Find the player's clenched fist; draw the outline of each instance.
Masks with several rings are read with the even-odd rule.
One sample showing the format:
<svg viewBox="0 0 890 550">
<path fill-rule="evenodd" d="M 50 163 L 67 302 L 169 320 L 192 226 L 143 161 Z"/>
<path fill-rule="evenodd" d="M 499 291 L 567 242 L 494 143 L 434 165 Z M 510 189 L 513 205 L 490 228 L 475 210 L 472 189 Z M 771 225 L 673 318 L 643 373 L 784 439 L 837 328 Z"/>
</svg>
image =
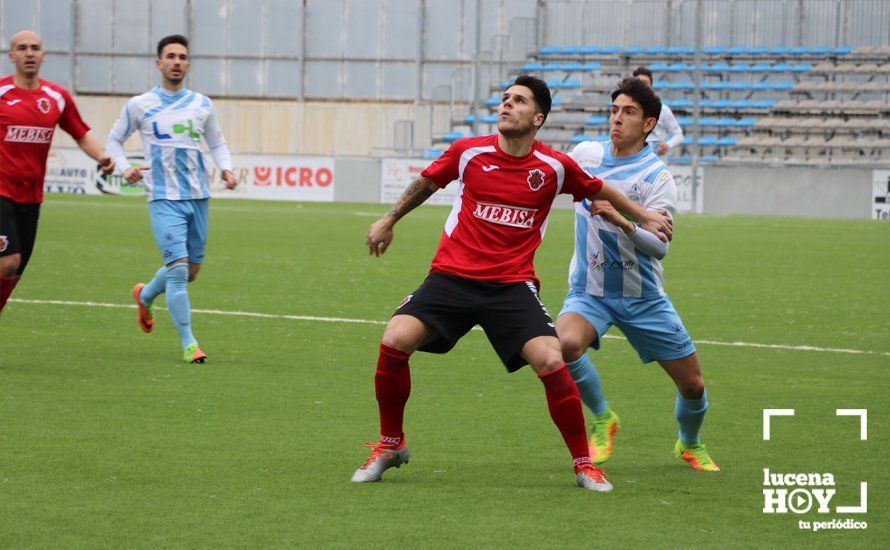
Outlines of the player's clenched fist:
<svg viewBox="0 0 890 550">
<path fill-rule="evenodd" d="M 392 222 L 386 216 L 371 225 L 366 235 L 366 244 L 369 248 L 369 253 L 378 256 L 384 253 L 392 241 L 394 236 Z"/>
</svg>

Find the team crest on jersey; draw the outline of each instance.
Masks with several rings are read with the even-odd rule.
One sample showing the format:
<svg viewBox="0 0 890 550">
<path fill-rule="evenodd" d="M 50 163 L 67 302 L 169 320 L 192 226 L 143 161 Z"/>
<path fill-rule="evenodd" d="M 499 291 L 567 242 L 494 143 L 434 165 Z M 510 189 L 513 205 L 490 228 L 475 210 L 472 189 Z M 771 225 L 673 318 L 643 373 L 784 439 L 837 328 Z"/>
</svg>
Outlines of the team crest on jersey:
<svg viewBox="0 0 890 550">
<path fill-rule="evenodd" d="M 637 183 L 633 183 L 627 191 L 626 195 L 631 201 L 638 202 L 641 200 L 641 191 L 640 187 Z"/>
<path fill-rule="evenodd" d="M 4 252 L 7 248 L 9 243 L 8 238 L 6 235 L 0 235 L 0 253 Z"/>
<path fill-rule="evenodd" d="M 529 170 L 527 180 L 529 186 L 532 191 L 536 191 L 540 189 L 544 184 L 545 180 L 544 178 L 545 176 L 544 172 L 538 169 L 532 169 L 534 170 Z"/>
<path fill-rule="evenodd" d="M 47 114 L 50 110 L 51 106 L 50 101 L 46 98 L 40 98 L 37 102 L 37 107 L 42 113 Z"/>
</svg>

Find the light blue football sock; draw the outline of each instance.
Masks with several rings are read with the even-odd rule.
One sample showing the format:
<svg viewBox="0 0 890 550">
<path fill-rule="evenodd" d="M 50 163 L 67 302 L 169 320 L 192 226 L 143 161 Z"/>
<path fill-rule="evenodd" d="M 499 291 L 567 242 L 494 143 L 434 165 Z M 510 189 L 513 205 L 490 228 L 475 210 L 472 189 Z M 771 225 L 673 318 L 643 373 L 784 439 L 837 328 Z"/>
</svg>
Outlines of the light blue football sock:
<svg viewBox="0 0 890 550">
<path fill-rule="evenodd" d="M 599 415 L 606 411 L 608 404 L 602 392 L 600 378 L 594 365 L 587 354 L 583 354 L 580 358 L 572 362 L 567 363 L 567 368 L 577 387 L 582 401 L 591 411 L 595 415 Z"/>
<path fill-rule="evenodd" d="M 183 263 L 177 263 L 167 269 L 166 286 L 166 301 L 169 312 L 182 344 L 183 350 L 189 345 L 196 342 L 191 330 L 190 319 L 190 303 L 187 291 L 188 279 L 188 265 Z"/>
<path fill-rule="evenodd" d="M 699 432 L 702 425 L 705 414 L 708 408 L 707 394 L 705 390 L 699 399 L 685 399 L 678 392 L 676 396 L 675 405 L 675 417 L 679 426 L 678 436 L 681 441 L 686 444 L 693 444 L 699 442 L 700 438 Z"/>
<path fill-rule="evenodd" d="M 157 296 L 165 292 L 167 281 L 167 266 L 162 266 L 156 273 L 150 282 L 145 285 L 142 289 L 139 296 L 140 301 L 145 305 L 150 305 Z"/>
</svg>

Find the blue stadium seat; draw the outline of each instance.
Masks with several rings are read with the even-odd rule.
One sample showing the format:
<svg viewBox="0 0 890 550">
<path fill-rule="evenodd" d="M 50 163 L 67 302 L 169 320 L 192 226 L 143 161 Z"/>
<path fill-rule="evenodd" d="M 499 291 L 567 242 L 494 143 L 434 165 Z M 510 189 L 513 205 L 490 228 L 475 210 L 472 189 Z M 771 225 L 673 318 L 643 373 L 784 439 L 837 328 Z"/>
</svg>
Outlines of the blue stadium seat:
<svg viewBox="0 0 890 550">
<path fill-rule="evenodd" d="M 441 140 L 448 143 L 452 143 L 457 140 L 465 136 L 461 132 L 454 131 L 446 133 L 442 136 Z"/>
<path fill-rule="evenodd" d="M 684 136 L 684 138 L 681 143 L 683 145 L 690 145 L 693 143 L 693 139 L 689 136 Z"/>
<path fill-rule="evenodd" d="M 730 66 L 729 71 L 732 72 L 750 72 L 752 69 L 751 65 L 744 63 L 740 63 L 738 64 L 734 64 Z"/>
<path fill-rule="evenodd" d="M 673 63 L 667 67 L 667 72 L 679 72 L 694 71 L 695 68 L 694 65 L 688 65 L 684 63 Z"/>
<path fill-rule="evenodd" d="M 752 102 L 751 108 L 762 109 L 771 109 L 775 104 L 774 100 L 765 99 L 759 100 Z"/>
<path fill-rule="evenodd" d="M 549 55 L 556 54 L 560 53 L 560 47 L 556 46 L 545 46 L 538 50 L 538 53 L 542 55 Z"/>
<path fill-rule="evenodd" d="M 686 116 L 682 116 L 676 118 L 678 124 L 682 126 L 690 125 L 693 121 L 693 117 Z"/>
<path fill-rule="evenodd" d="M 547 63 L 542 66 L 541 71 L 561 71 L 562 69 L 562 65 L 558 63 Z"/>
<path fill-rule="evenodd" d="M 584 125 L 602 125 L 608 123 L 608 117 L 604 116 L 593 116 L 584 121 Z"/>
<path fill-rule="evenodd" d="M 772 71 L 772 66 L 766 63 L 757 63 L 750 66 L 750 72 L 758 72 L 763 73 Z"/>
<path fill-rule="evenodd" d="M 480 123 L 489 124 L 496 123 L 498 119 L 497 115 L 491 114 L 487 114 L 478 116 L 478 122 Z M 471 115 L 462 120 L 466 124 L 472 124 L 475 119 L 473 115 Z"/>
<path fill-rule="evenodd" d="M 666 47 L 658 45 L 646 47 L 645 52 L 648 55 L 662 55 L 668 53 Z"/>
<path fill-rule="evenodd" d="M 789 65 L 790 72 L 794 72 L 798 73 L 807 72 L 812 70 L 812 65 L 808 63 L 801 63 L 794 65 Z"/>
<path fill-rule="evenodd" d="M 586 71 L 592 72 L 601 70 L 601 64 L 597 62 L 586 62 L 581 66 L 581 70 Z"/>
<path fill-rule="evenodd" d="M 703 136 L 698 139 L 698 144 L 704 146 L 710 146 L 717 145 L 718 139 L 716 136 Z"/>
<path fill-rule="evenodd" d="M 665 99 L 663 102 L 673 109 L 677 109 L 688 108 L 692 106 L 692 102 L 688 99 L 682 98 L 678 98 L 680 99 L 675 99 L 671 100 Z"/>
<path fill-rule="evenodd" d="M 719 128 L 723 128 L 734 127 L 736 123 L 736 119 L 727 117 L 723 117 L 715 120 L 713 126 Z"/>
<path fill-rule="evenodd" d="M 694 54 L 695 49 L 682 46 L 672 46 L 666 49 L 666 53 L 674 55 L 690 55 Z"/>
<path fill-rule="evenodd" d="M 752 117 L 744 117 L 735 121 L 735 126 L 738 128 L 748 128 L 752 127 L 756 125 L 756 119 Z"/>
<path fill-rule="evenodd" d="M 702 48 L 702 52 L 708 55 L 726 55 L 730 52 L 727 48 L 723 47 L 706 47 Z"/>
<path fill-rule="evenodd" d="M 565 55 L 573 55 L 581 53 L 581 48 L 577 46 L 566 46 L 559 48 L 557 53 Z"/>
<path fill-rule="evenodd" d="M 600 53 L 599 47 L 595 45 L 587 45 L 580 48 L 580 53 L 586 55 L 590 55 Z"/>
<path fill-rule="evenodd" d="M 734 146 L 737 142 L 738 138 L 734 136 L 727 136 L 720 138 L 716 141 L 716 145 L 722 147 L 730 146 Z"/>
<path fill-rule="evenodd" d="M 560 66 L 561 71 L 570 72 L 578 71 L 582 70 L 582 65 L 577 62 L 572 62 L 568 63 L 565 63 Z"/>
<path fill-rule="evenodd" d="M 719 157 L 715 155 L 702 155 L 699 160 L 701 164 L 710 164 L 715 162 L 719 160 Z"/>
<path fill-rule="evenodd" d="M 632 45 L 622 50 L 622 53 L 626 55 L 640 55 L 646 53 L 646 48 L 638 45 Z"/>
<path fill-rule="evenodd" d="M 778 56 L 786 56 L 792 53 L 792 49 L 782 46 L 784 47 L 773 47 L 768 49 L 767 52 L 769 55 Z"/>
<path fill-rule="evenodd" d="M 841 46 L 833 49 L 831 53 L 835 55 L 845 55 L 851 53 L 852 53 L 853 49 L 851 46 Z"/>
<path fill-rule="evenodd" d="M 762 47 L 756 46 L 748 49 L 748 54 L 757 56 L 761 55 L 765 55 L 769 53 L 767 47 Z"/>
<path fill-rule="evenodd" d="M 728 48 L 726 52 L 729 55 L 745 55 L 749 53 L 747 47 L 741 46 L 733 46 Z"/>
<path fill-rule="evenodd" d="M 587 141 L 593 141 L 595 138 L 587 134 L 577 134 L 577 135 L 570 137 L 568 141 L 575 144 L 580 143 Z"/>
<path fill-rule="evenodd" d="M 699 123 L 701 127 L 712 126 L 715 124 L 715 119 L 712 117 L 701 117 Z"/>
<path fill-rule="evenodd" d="M 599 54 L 613 55 L 621 52 L 621 48 L 616 45 L 607 45 L 599 48 Z"/>
<path fill-rule="evenodd" d="M 552 89 L 576 89 L 581 87 L 581 80 L 553 81 L 547 81 L 548 87 Z"/>
<path fill-rule="evenodd" d="M 543 70 L 544 65 L 538 62 L 531 62 L 524 65 L 519 69 L 522 71 L 528 71 L 526 72 L 535 71 L 539 71 Z"/>
<path fill-rule="evenodd" d="M 490 97 L 484 101 L 484 105 L 487 107 L 493 107 L 498 106 L 501 102 L 501 98 L 497 96 L 493 97 Z"/>
<path fill-rule="evenodd" d="M 423 153 L 423 158 L 428 159 L 435 159 L 441 156 L 444 152 L 444 150 L 436 148 L 430 148 Z"/>
<path fill-rule="evenodd" d="M 648 67 L 651 71 L 656 72 L 665 71 L 669 70 L 668 65 L 667 63 L 659 62 L 658 63 L 654 63 L 649 65 Z"/>
<path fill-rule="evenodd" d="M 552 100 L 551 106 L 555 107 L 556 106 L 561 106 L 565 103 L 563 99 L 559 97 L 553 97 Z M 498 103 L 499 105 L 500 101 L 500 99 Z"/>
<path fill-rule="evenodd" d="M 702 70 L 708 72 L 726 72 L 730 70 L 730 65 L 724 62 L 720 62 L 709 65 L 703 65 Z"/>
</svg>

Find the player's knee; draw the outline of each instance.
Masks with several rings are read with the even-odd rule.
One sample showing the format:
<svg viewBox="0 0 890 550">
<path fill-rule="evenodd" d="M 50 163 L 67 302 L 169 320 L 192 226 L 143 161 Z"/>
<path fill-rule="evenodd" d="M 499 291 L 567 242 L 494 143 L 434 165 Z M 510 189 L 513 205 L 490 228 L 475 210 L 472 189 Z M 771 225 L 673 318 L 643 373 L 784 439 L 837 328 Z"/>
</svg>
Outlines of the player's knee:
<svg viewBox="0 0 890 550">
<path fill-rule="evenodd" d="M 397 326 L 390 324 L 385 329 L 381 342 L 385 346 L 402 351 L 406 353 L 413 353 L 418 346 L 406 331 L 402 330 Z"/>
<path fill-rule="evenodd" d="M 15 276 L 19 270 L 20 264 L 20 260 L 17 256 L 7 256 L 0 261 L 0 276 L 6 278 Z"/>
<path fill-rule="evenodd" d="M 542 360 L 540 364 L 534 366 L 536 371 L 539 376 L 543 376 L 562 368 L 565 364 L 565 362 L 560 354 L 550 354 Z"/>
<path fill-rule="evenodd" d="M 582 341 L 582 338 L 578 335 L 560 335 L 560 345 L 563 361 L 568 362 L 574 361 L 581 357 L 587 351 L 588 343 Z"/>
<path fill-rule="evenodd" d="M 703 395 L 705 388 L 703 377 L 699 374 L 690 377 L 678 385 L 678 390 L 683 397 L 687 399 L 699 399 Z"/>
</svg>

